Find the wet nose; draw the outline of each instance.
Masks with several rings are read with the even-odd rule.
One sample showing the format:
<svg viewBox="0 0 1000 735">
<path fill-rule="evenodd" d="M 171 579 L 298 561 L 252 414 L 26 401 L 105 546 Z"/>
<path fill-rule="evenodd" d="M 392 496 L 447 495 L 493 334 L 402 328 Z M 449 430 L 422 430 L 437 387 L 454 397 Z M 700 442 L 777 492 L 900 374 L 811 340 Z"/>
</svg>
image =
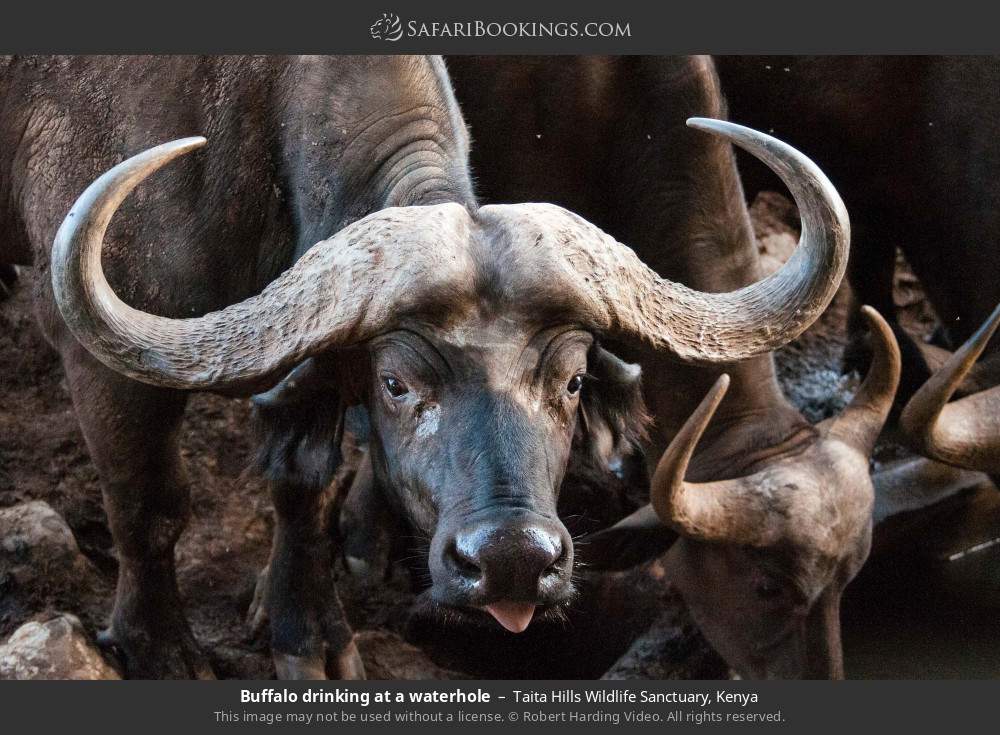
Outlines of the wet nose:
<svg viewBox="0 0 1000 735">
<path fill-rule="evenodd" d="M 478 588 L 480 597 L 486 601 L 517 602 L 556 602 L 567 593 L 572 562 L 572 548 L 570 540 L 562 526 L 541 517 L 514 522 L 482 522 L 463 528 L 457 532 L 446 552 L 454 573 L 462 577 L 467 584 Z"/>
</svg>

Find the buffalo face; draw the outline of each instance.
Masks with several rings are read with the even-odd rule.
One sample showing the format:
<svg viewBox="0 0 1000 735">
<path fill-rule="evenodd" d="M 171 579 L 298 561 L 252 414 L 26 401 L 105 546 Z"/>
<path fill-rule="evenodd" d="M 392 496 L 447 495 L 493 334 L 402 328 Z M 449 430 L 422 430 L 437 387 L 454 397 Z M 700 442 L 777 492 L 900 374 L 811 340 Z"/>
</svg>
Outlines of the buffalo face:
<svg viewBox="0 0 1000 735">
<path fill-rule="evenodd" d="M 572 540 L 555 512 L 558 491 L 568 459 L 587 370 L 587 356 L 593 337 L 576 329 L 549 329 L 532 336 L 500 326 L 444 334 L 413 330 L 393 332 L 373 342 L 369 404 L 374 430 L 372 453 L 376 475 L 415 527 L 430 538 L 429 565 L 434 599 L 444 604 L 488 609 L 506 629 L 521 632 L 531 620 L 536 605 L 555 606 L 570 599 L 573 558 Z"/>
<path fill-rule="evenodd" d="M 539 609 L 555 611 L 573 597 L 573 541 L 555 510 L 571 450 L 588 452 L 605 467 L 627 452 L 639 440 L 646 418 L 640 395 L 641 373 L 598 346 L 590 333 L 572 326 L 524 329 L 525 320 L 479 319 L 441 329 L 425 322 L 409 324 L 370 341 L 363 350 L 314 358 L 269 392 L 254 398 L 265 434 L 259 463 L 273 482 L 326 482 L 339 461 L 340 412 L 355 400 L 363 402 L 371 422 L 370 455 L 375 477 L 400 515 L 427 545 L 432 598 L 443 606 L 484 610 L 510 631 L 523 632 Z M 363 367 L 364 375 L 348 375 L 343 366 L 347 361 Z"/>
<path fill-rule="evenodd" d="M 788 525 L 779 535 L 752 545 L 707 541 L 681 536 L 664 560 L 668 575 L 704 636 L 732 667 L 747 679 L 841 678 L 843 674 L 839 612 L 841 592 L 863 565 L 870 547 L 872 490 L 866 467 L 852 459 L 846 451 L 819 446 L 813 472 L 798 474 L 793 467 L 770 468 L 780 487 L 762 489 L 775 491 L 777 513 L 788 512 Z M 780 496 L 784 493 L 810 497 L 808 508 Z M 842 475 L 820 470 L 825 460 Z"/>
</svg>

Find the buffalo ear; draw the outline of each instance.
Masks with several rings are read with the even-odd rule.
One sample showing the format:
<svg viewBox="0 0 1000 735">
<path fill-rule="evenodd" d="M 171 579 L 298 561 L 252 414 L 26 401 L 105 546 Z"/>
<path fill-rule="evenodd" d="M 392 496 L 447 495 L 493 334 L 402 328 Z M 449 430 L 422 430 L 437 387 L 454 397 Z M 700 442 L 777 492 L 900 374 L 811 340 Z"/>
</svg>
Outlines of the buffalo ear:
<svg viewBox="0 0 1000 735">
<path fill-rule="evenodd" d="M 344 376 L 364 372 L 345 368 L 344 362 L 359 357 L 352 351 L 339 351 L 335 353 L 308 358 L 270 390 L 252 397 L 253 415 L 259 438 L 259 444 L 255 466 L 269 481 L 298 487 L 323 488 L 329 485 L 343 460 L 341 445 L 347 408 L 356 401 L 357 387 L 345 380 Z"/>
<path fill-rule="evenodd" d="M 588 355 L 588 373 L 592 378 L 583 394 L 578 432 L 600 467 L 611 468 L 637 449 L 647 437 L 647 429 L 651 420 L 644 403 L 641 389 L 642 379 L 640 366 L 625 362 L 595 343 Z"/>
<path fill-rule="evenodd" d="M 575 548 L 586 569 L 601 571 L 621 571 L 658 557 L 667 551 L 676 539 L 676 534 L 661 522 L 650 505 L 646 505 L 609 528 L 585 536 L 578 541 Z"/>
</svg>

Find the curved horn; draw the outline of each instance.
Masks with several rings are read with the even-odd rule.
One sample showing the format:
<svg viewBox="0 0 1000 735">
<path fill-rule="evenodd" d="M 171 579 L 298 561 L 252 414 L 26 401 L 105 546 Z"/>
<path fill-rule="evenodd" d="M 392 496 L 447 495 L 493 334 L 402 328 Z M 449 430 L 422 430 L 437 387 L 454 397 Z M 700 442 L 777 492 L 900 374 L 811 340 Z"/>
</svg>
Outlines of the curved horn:
<svg viewBox="0 0 1000 735">
<path fill-rule="evenodd" d="M 174 159 L 205 144 L 205 138 L 195 137 L 164 144 L 139 154 L 112 168 L 88 187 L 73 206 L 56 235 L 52 255 L 52 282 L 58 307 L 75 337 L 104 364 L 134 379 L 161 386 L 185 389 L 252 389 L 281 376 L 311 354 L 343 343 L 360 342 L 386 327 L 395 317 L 394 303 L 444 292 L 471 279 L 472 268 L 465 249 L 469 223 L 460 204 L 386 209 L 359 220 L 313 248 L 255 297 L 197 318 L 171 319 L 136 310 L 120 300 L 107 282 L 101 266 L 102 241 L 109 223 L 122 201 L 144 179 Z M 404 229 L 408 238 L 394 237 Z"/>
<path fill-rule="evenodd" d="M 754 484 L 760 473 L 743 478 L 702 483 L 685 482 L 684 477 L 690 460 L 699 440 L 728 388 L 729 376 L 722 374 L 694 412 L 675 436 L 659 461 L 651 483 L 650 496 L 651 504 L 661 520 L 682 535 L 704 541 L 715 541 L 749 545 L 765 545 L 773 541 L 781 531 L 774 526 L 766 494 L 757 491 Z"/>
<path fill-rule="evenodd" d="M 589 306 L 597 326 L 637 338 L 689 362 L 735 362 L 779 348 L 804 332 L 825 309 L 838 289 L 847 265 L 850 236 L 849 218 L 841 198 L 822 171 L 802 153 L 769 135 L 729 122 L 692 117 L 687 125 L 725 138 L 752 153 L 779 175 L 794 196 L 802 222 L 800 243 L 791 258 L 779 270 L 763 280 L 729 293 L 704 293 L 662 278 L 640 261 L 632 251 L 579 218 L 558 226 L 559 246 L 575 275 L 576 291 Z"/>
<path fill-rule="evenodd" d="M 993 473 L 1000 472 L 1000 386 L 968 396 L 950 404 L 948 402 L 984 349 L 1000 323 L 1000 304 L 989 318 L 910 399 L 901 416 L 901 424 L 905 435 L 916 451 L 927 456 L 959 467 Z"/>
<path fill-rule="evenodd" d="M 868 321 L 870 330 L 873 334 L 874 359 L 864 380 L 849 404 L 829 425 L 831 433 L 856 445 L 866 457 L 870 455 L 891 409 L 900 378 L 901 358 L 897 340 L 883 317 L 871 306 L 863 306 L 862 312 Z"/>
</svg>

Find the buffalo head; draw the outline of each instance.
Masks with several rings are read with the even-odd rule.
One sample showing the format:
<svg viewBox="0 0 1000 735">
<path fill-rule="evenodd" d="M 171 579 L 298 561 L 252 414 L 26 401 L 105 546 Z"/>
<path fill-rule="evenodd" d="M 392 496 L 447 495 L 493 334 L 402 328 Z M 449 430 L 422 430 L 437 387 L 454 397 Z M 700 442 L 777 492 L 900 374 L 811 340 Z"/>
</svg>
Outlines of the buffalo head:
<svg viewBox="0 0 1000 735">
<path fill-rule="evenodd" d="M 660 460 L 651 484 L 651 504 L 608 530 L 593 535 L 587 547 L 591 563 L 613 568 L 663 550 L 669 539 L 665 526 L 680 536 L 665 557 L 669 580 L 675 585 L 707 640 L 743 676 L 754 678 L 842 677 L 839 614 L 841 592 L 866 561 L 871 540 L 873 492 L 868 459 L 890 408 L 899 379 L 899 350 L 888 325 L 873 309 L 864 308 L 879 347 L 872 368 L 849 406 L 837 417 L 818 424 L 814 438 L 785 456 L 769 459 L 763 469 L 749 476 L 704 483 L 685 482 L 685 471 L 698 441 L 728 387 L 728 376 L 722 376 L 675 437 Z"/>
<path fill-rule="evenodd" d="M 643 343 L 690 362 L 733 362 L 780 347 L 806 329 L 831 300 L 845 269 L 849 226 L 843 204 L 824 175 L 800 153 L 767 135 L 721 121 L 695 120 L 690 124 L 735 141 L 773 167 L 796 196 L 803 221 L 801 245 L 783 269 L 764 280 L 728 294 L 700 293 L 663 279 L 643 264 L 631 250 L 572 213 L 551 204 L 476 206 L 456 203 L 391 208 L 374 212 L 313 247 L 258 295 L 219 311 L 188 319 L 171 319 L 133 310 L 112 292 L 99 263 L 104 232 L 119 204 L 138 183 L 172 159 L 205 143 L 191 138 L 151 149 L 109 171 L 84 192 L 62 225 L 52 251 L 53 283 L 59 309 L 78 340 L 106 365 L 134 379 L 169 388 L 247 393 L 284 381 L 258 401 L 273 426 L 265 468 L 275 470 L 274 481 L 327 482 L 337 464 L 340 427 L 346 406 L 363 403 L 372 421 L 372 466 L 399 508 L 429 541 L 432 597 L 448 606 L 485 609 L 509 630 L 524 630 L 537 608 L 563 605 L 572 595 L 573 543 L 555 512 L 556 498 L 575 434 L 585 433 L 598 454 L 627 437 L 639 375 L 597 345 L 599 336 Z"/>
</svg>

